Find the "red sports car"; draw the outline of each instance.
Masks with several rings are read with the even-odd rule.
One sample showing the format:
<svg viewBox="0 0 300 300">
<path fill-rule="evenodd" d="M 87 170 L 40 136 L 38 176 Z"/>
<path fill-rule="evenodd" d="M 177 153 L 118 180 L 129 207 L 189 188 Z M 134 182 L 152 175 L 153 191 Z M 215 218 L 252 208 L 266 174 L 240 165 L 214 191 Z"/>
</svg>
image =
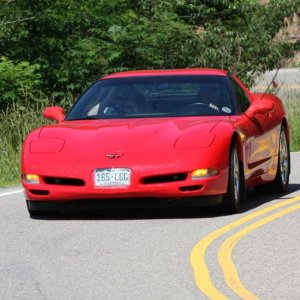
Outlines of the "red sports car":
<svg viewBox="0 0 300 300">
<path fill-rule="evenodd" d="M 160 70 L 124 72 L 108 75 L 95 82 L 76 102 L 66 116 L 61 107 L 50 107 L 44 110 L 43 116 L 48 119 L 56 120 L 57 124 L 41 127 L 30 133 L 24 142 L 21 168 L 23 185 L 30 215 L 37 215 L 51 211 L 96 204 L 101 207 L 147 206 L 170 205 L 199 206 L 213 204 L 222 204 L 228 213 L 238 212 L 247 187 L 262 185 L 272 187 L 273 191 L 284 192 L 288 187 L 290 168 L 290 157 L 289 150 L 290 132 L 286 112 L 280 99 L 273 95 L 250 93 L 237 77 L 223 70 L 209 69 L 185 69 L 183 70 Z"/>
</svg>

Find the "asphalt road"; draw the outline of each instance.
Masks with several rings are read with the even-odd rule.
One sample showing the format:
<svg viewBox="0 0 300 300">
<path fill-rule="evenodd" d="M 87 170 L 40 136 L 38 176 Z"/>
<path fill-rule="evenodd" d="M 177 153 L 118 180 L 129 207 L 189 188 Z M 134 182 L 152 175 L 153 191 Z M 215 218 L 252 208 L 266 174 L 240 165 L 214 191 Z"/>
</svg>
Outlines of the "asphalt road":
<svg viewBox="0 0 300 300">
<path fill-rule="evenodd" d="M 300 94 L 300 68 L 284 68 L 282 69 L 269 71 L 265 73 L 255 80 L 255 84 L 252 90 L 256 92 L 265 92 L 268 87 L 272 88 L 283 101 L 290 95 L 296 94 Z M 274 86 L 272 83 L 274 80 Z"/>
<path fill-rule="evenodd" d="M 293 198 L 300 195 L 300 153 L 292 153 L 291 185 L 287 195 L 256 194 L 250 191 L 240 214 L 227 216 L 215 208 L 191 210 L 127 210 L 101 213 L 67 214 L 50 218 L 38 219 L 31 219 L 27 212 L 23 195 L 19 188 L 0 190 L 0 299 L 173 299 L 207 299 L 204 293 L 217 293 L 215 299 L 241 299 L 237 294 L 246 295 L 246 299 L 250 299 L 249 294 L 260 299 L 300 299 L 300 198 Z M 235 269 L 239 277 L 233 277 Z M 220 265 L 225 270 L 223 275 Z"/>
</svg>

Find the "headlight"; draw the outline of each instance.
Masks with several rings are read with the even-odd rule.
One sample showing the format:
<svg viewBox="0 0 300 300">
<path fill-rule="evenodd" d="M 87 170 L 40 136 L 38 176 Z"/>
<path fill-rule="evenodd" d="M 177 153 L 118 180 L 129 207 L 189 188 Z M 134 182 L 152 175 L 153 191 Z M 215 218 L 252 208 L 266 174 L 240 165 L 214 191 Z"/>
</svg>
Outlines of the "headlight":
<svg viewBox="0 0 300 300">
<path fill-rule="evenodd" d="M 217 176 L 219 173 L 220 172 L 216 169 L 196 169 L 198 170 L 194 170 L 191 174 L 191 179 L 193 180 L 197 180 L 210 177 Z"/>
<path fill-rule="evenodd" d="M 24 182 L 30 184 L 39 184 L 40 182 L 40 177 L 38 175 L 34 174 L 23 174 L 22 177 Z"/>
</svg>

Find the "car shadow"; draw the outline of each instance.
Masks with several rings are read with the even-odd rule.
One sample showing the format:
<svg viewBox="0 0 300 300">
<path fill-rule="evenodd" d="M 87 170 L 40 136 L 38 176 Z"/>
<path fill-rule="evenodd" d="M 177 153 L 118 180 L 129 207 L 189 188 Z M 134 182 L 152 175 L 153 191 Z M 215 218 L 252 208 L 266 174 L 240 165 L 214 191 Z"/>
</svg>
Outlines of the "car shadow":
<svg viewBox="0 0 300 300">
<path fill-rule="evenodd" d="M 253 209 L 258 208 L 258 207 L 270 202 L 277 201 L 286 200 L 295 197 L 295 192 L 300 191 L 300 184 L 290 184 L 286 193 L 270 193 L 270 191 L 262 191 L 258 192 L 253 189 L 251 189 L 247 191 L 247 196 L 246 200 L 242 203 L 241 212 L 242 213 L 253 210 Z"/>
<path fill-rule="evenodd" d="M 45 216 L 33 217 L 31 219 L 48 220 L 107 220 L 133 220 L 156 219 L 168 219 L 213 218 L 225 216 L 227 215 L 221 206 L 201 207 L 174 207 L 170 206 L 161 208 L 147 208 L 97 209 L 72 210 L 49 214 Z M 300 190 L 300 184 L 290 184 L 287 193 L 283 194 L 270 194 L 270 192 L 257 192 L 253 189 L 248 189 L 246 199 L 242 202 L 240 214 L 253 210 L 268 203 L 289 199 L 295 197 L 294 193 Z"/>
</svg>

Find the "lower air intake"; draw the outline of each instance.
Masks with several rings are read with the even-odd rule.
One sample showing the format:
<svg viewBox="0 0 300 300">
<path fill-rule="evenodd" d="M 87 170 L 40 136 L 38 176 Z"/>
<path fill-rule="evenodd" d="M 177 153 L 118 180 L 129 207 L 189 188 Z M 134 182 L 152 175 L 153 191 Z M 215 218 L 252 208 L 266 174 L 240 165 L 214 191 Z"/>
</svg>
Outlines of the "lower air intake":
<svg viewBox="0 0 300 300">
<path fill-rule="evenodd" d="M 84 181 L 80 179 L 68 178 L 50 177 L 45 177 L 44 180 L 46 184 L 55 185 L 59 185 L 76 186 L 84 186 L 85 184 L 85 182 Z"/>
<path fill-rule="evenodd" d="M 179 173 L 175 174 L 163 175 L 147 177 L 143 179 L 143 183 L 146 184 L 164 183 L 171 182 L 182 181 L 186 180 L 187 176 L 187 173 Z"/>
</svg>

